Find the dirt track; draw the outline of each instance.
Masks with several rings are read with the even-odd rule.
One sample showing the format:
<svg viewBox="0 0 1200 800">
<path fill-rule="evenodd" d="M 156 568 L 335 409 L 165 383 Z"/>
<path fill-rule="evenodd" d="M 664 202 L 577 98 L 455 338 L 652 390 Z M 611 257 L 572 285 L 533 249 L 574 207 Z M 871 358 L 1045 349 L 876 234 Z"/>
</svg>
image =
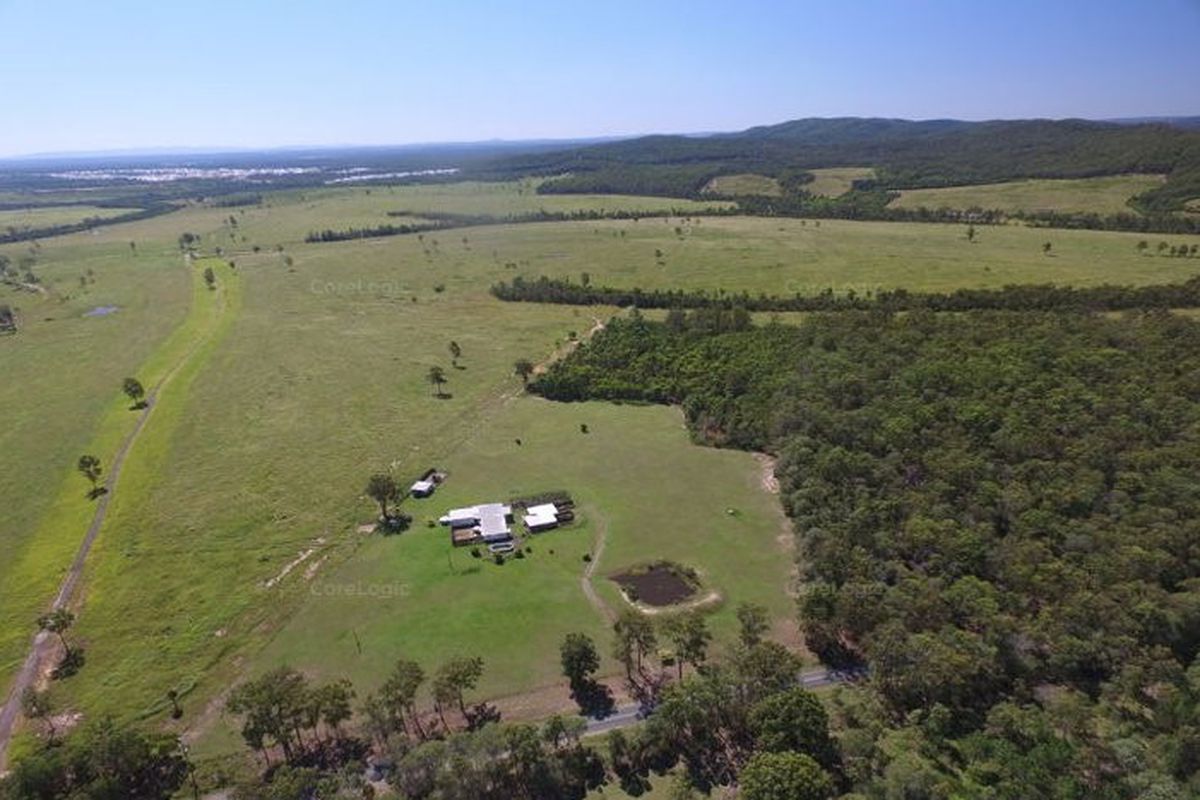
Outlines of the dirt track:
<svg viewBox="0 0 1200 800">
<path fill-rule="evenodd" d="M 104 493 L 98 498 L 92 520 L 54 599 L 48 610 L 62 609 L 71 605 L 89 553 L 104 523 L 109 502 L 115 491 L 127 455 L 153 413 L 160 392 L 190 359 L 200 345 L 209 338 L 205 335 L 197 339 L 164 377 L 146 396 L 145 404 L 133 429 L 127 434 L 113 458 L 112 465 L 104 485 Z M 33 639 L 30 649 L 10 688 L 4 704 L 0 709 L 0 775 L 7 769 L 7 752 L 16 721 L 21 712 L 21 696 L 27 688 L 33 685 L 55 652 L 56 639 L 40 631 Z M 220 304 L 219 317 L 226 309 L 224 292 L 218 294 Z M 185 265 L 190 271 L 191 265 L 185 259 Z"/>
</svg>

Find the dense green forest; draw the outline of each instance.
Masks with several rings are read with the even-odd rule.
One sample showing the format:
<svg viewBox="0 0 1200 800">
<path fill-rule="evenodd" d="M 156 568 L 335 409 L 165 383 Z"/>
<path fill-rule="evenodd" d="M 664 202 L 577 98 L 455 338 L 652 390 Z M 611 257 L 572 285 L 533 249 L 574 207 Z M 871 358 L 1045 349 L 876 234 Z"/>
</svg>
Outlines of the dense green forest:
<svg viewBox="0 0 1200 800">
<path fill-rule="evenodd" d="M 697 197 L 710 180 L 718 175 L 754 172 L 780 178 L 792 205 L 805 198 L 801 181 L 788 181 L 788 176 L 814 168 L 848 166 L 876 168 L 877 180 L 859 185 L 864 191 L 974 184 L 1026 178 L 1075 178 L 1138 172 L 1167 174 L 1168 182 L 1136 198 L 1137 210 L 1153 216 L 1180 210 L 1187 199 L 1200 196 L 1200 132 L 1159 124 L 1118 124 L 1082 120 L 932 121 L 845 118 L 797 120 L 736 133 L 708 136 L 653 136 L 557 151 L 512 156 L 478 167 L 480 174 L 560 176 L 539 186 L 540 193 L 626 193 Z M 865 215 L 886 195 L 854 200 L 856 214 Z M 847 203 L 818 204 L 810 198 L 808 205 L 842 212 Z"/>
<path fill-rule="evenodd" d="M 620 318 L 533 383 L 531 390 L 562 401 L 591 398 L 681 403 L 696 438 L 712 444 L 769 449 L 777 454 L 783 502 L 794 523 L 806 585 L 801 614 L 809 646 L 830 664 L 866 663 L 871 675 L 863 689 L 843 693 L 833 715 L 846 777 L 866 797 L 1043 798 L 1185 798 L 1200 794 L 1200 484 L 1200 324 L 1163 312 L 1129 313 L 1119 318 L 1081 313 L 971 312 L 958 314 L 855 312 L 816 315 L 801 326 L 750 326 L 744 312 L 707 309 L 657 322 Z"/>
<path fill-rule="evenodd" d="M 622 289 L 542 276 L 531 280 L 518 275 L 510 282 L 497 282 L 490 290 L 497 299 L 513 302 L 533 302 L 575 305 L 604 305 L 650 309 L 691 309 L 710 308 L 766 312 L 790 312 L 868 310 L 900 311 L 1035 310 L 1079 310 L 1110 311 L 1157 308 L 1162 309 L 1200 307 L 1200 276 L 1181 283 L 1140 286 L 1103 285 L 1083 288 L 1053 285 L 1010 285 L 999 289 L 963 288 L 948 293 L 911 291 L 900 289 L 836 294 L 831 288 L 813 296 L 797 293 L 788 296 L 681 289 L 644 290 L 640 288 Z M 1171 258 L 1194 258 L 1198 254 L 1196 245 L 1171 247 Z"/>
</svg>

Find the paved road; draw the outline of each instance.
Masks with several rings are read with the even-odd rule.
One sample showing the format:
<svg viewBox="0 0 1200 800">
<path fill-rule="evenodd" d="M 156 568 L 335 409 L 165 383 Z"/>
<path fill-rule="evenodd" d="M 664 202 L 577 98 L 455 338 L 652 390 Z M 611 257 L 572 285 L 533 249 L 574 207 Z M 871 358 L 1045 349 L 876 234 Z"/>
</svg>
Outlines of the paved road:
<svg viewBox="0 0 1200 800">
<path fill-rule="evenodd" d="M 602 719 L 588 718 L 583 736 L 600 735 L 616 729 L 627 727 L 642 721 L 639 704 L 629 703 L 617 707 L 614 713 Z M 800 673 L 797 683 L 802 687 L 812 689 L 830 686 L 839 683 L 850 682 L 861 677 L 861 673 L 821 668 L 814 668 Z"/>
</svg>

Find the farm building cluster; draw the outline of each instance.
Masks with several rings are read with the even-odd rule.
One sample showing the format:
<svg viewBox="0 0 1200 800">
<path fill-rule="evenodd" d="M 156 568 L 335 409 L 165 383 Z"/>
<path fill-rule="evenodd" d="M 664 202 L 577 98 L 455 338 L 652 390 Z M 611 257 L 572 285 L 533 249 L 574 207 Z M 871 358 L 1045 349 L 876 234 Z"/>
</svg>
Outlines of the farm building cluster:
<svg viewBox="0 0 1200 800">
<path fill-rule="evenodd" d="M 517 502 L 509 504 L 494 502 L 452 509 L 439 518 L 439 523 L 450 529 L 451 543 L 455 546 L 485 544 L 494 553 L 509 552 L 515 548 L 513 527 L 515 519 L 514 508 L 519 510 L 520 521 L 524 531 L 532 534 L 550 530 L 574 519 L 573 503 L 569 498 L 557 501 L 528 504 Z"/>
</svg>

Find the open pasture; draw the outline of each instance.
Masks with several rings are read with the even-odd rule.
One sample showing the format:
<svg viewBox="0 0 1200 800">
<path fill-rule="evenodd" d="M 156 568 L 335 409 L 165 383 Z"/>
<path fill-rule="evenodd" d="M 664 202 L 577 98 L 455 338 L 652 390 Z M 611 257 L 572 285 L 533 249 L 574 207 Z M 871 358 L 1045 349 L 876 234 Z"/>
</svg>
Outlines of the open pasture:
<svg viewBox="0 0 1200 800">
<path fill-rule="evenodd" d="M 1127 202 L 1133 197 L 1161 185 L 1165 178 L 1160 175 L 1119 175 L 1079 179 L 1044 179 L 1015 181 L 1003 183 L 905 190 L 889 205 L 894 208 L 945 207 L 960 209 L 976 207 L 1009 211 L 1037 212 L 1042 211 L 1073 212 L 1089 212 L 1101 214 L 1135 213 Z"/>
<path fill-rule="evenodd" d="M 729 196 L 748 195 L 781 196 L 781 189 L 777 180 L 768 176 L 751 173 L 724 175 L 713 178 L 704 188 L 702 192 Z"/>
<path fill-rule="evenodd" d="M 834 197 L 844 194 L 852 189 L 854 181 L 870 178 L 874 175 L 874 169 L 862 167 L 836 167 L 807 170 L 815 177 L 812 182 L 805 184 L 802 188 L 815 195 Z"/>
<path fill-rule="evenodd" d="M 268 194 L 262 205 L 214 209 L 226 229 L 222 233 L 225 249 L 237 249 L 251 243 L 266 247 L 300 241 L 310 232 L 321 229 L 363 228 L 420 222 L 422 213 L 452 213 L 501 217 L 542 211 L 559 212 L 584 211 L 656 211 L 674 209 L 686 212 L 726 206 L 724 202 L 700 202 L 673 198 L 600 195 L 540 195 L 536 193 L 538 181 L 526 180 L 517 182 L 489 183 L 470 182 L 403 186 L 363 186 L 297 190 Z M 462 234 L 455 230 L 425 234 L 430 238 L 458 241 Z M 230 216 L 238 221 L 236 229 L 227 223 Z M 412 216 L 393 217 L 389 212 Z"/>
<path fill-rule="evenodd" d="M 42 246 L 34 270 L 47 290 L 43 293 L 0 286 L 0 302 L 17 309 L 21 333 L 0 338 L 0 400 L 4 403 L 7 424 L 0 428 L 0 446 L 13 468 L 0 471 L 0 494 L 5 512 L 0 518 L 0 598 L 0 676 L 6 677 L 21 659 L 31 637 L 33 618 L 49 603 L 87 525 L 94 504 L 86 498 L 87 482 L 74 470 L 77 459 L 86 452 L 99 455 L 107 472 L 111 455 L 137 419 L 119 388 L 125 376 L 138 376 L 148 388 L 156 376 L 151 357 L 184 320 L 191 297 L 189 277 L 178 252 L 145 252 L 131 258 L 128 246 L 70 246 L 57 239 Z M 96 307 L 116 307 L 114 312 L 101 316 L 86 315 Z M 13 245 L 0 249 L 14 259 L 26 249 Z"/>
<path fill-rule="evenodd" d="M 734 606 L 743 600 L 763 603 L 783 630 L 793 608 L 787 590 L 791 558 L 777 499 L 763 489 L 761 464 L 749 453 L 699 447 L 690 442 L 678 409 L 594 403 L 558 404 L 532 397 L 508 397 L 481 419 L 460 446 L 433 461 L 432 441 L 406 461 L 414 467 L 437 463 L 449 479 L 431 498 L 406 500 L 401 508 L 415 517 L 413 528 L 399 535 L 369 537 L 346 564 L 309 578 L 294 576 L 293 583 L 308 584 L 302 608 L 255 660 L 255 670 L 287 663 L 326 677 L 349 675 L 361 689 L 377 687 L 397 656 L 415 658 L 429 670 L 455 654 L 481 655 L 488 664 L 479 697 L 494 697 L 561 684 L 556 648 L 567 632 L 580 631 L 595 637 L 605 658 L 603 673 L 616 674 L 621 668 L 608 658 L 610 636 L 604 608 L 591 605 L 580 586 L 586 552 L 595 557 L 593 584 L 602 605 L 615 612 L 627 606 L 608 575 L 663 557 L 698 570 L 704 594 L 719 593 L 722 605 L 711 620 L 721 649 L 730 643 L 735 634 Z M 473 559 L 468 548 L 451 548 L 447 528 L 430 524 L 449 508 L 520 497 L 552 489 L 566 489 L 576 501 L 577 522 L 525 538 L 533 553 L 498 566 L 486 555 Z M 567 689 L 561 686 L 561 701 L 569 707 Z"/>
<path fill-rule="evenodd" d="M 133 209 L 112 208 L 81 205 L 70 206 L 36 206 L 20 209 L 0 209 L 0 232 L 18 232 L 80 222 L 88 219 L 116 217 Z"/>
<path fill-rule="evenodd" d="M 774 293 L 878 288 L 947 289 L 1023 282 L 1146 283 L 1185 279 L 1198 271 L 1196 260 L 1138 253 L 1137 235 L 981 227 L 973 244 L 962 226 L 709 217 L 499 225 L 331 244 L 304 244 L 310 230 L 386 223 L 388 210 L 503 214 L 543 208 L 697 208 L 671 199 L 535 195 L 530 184 L 335 189 L 267 195 L 262 207 L 222 208 L 193 205 L 172 214 L 45 241 L 34 270 L 54 291 L 45 297 L 0 287 L 0 301 L 20 306 L 25 325 L 18 336 L 0 340 L 0 369 L 19 378 L 0 385 L 11 422 L 3 436 L 21 469 L 0 479 L 11 510 L 0 533 L 38 583 L 28 583 L 6 619 L 1 662 L 9 671 L 27 642 L 29 613 L 47 601 L 84 528 L 83 482 L 73 463 L 84 448 L 106 457 L 126 428 L 120 378 L 163 375 L 165 356 L 196 336 L 185 320 L 212 297 L 188 273 L 176 239 L 184 230 L 197 234 L 202 252 L 224 251 L 217 281 L 231 289 L 230 304 L 199 354 L 176 379 L 132 452 L 87 570 L 77 634 L 87 647 L 87 666 L 53 689 L 60 704 L 160 719 L 168 688 L 182 694 L 187 725 L 209 730 L 208 701 L 237 677 L 285 660 L 325 675 L 345 674 L 369 688 L 399 654 L 417 658 L 430 668 L 452 651 L 478 651 L 489 663 L 480 696 L 530 691 L 557 680 L 556 643 L 569 628 L 606 637 L 606 623 L 581 590 L 582 558 L 604 529 L 609 534 L 593 583 L 599 597 L 614 608 L 623 602 L 607 573 L 660 557 L 699 569 L 703 585 L 726 598 L 713 623 L 723 641 L 732 633 L 731 604 L 746 598 L 767 603 L 780 619 L 792 613 L 785 591 L 790 560 L 775 541 L 782 531 L 777 501 L 758 487 L 759 467 L 749 455 L 695 447 L 673 409 L 599 405 L 557 406 L 521 397 L 514 360 L 543 361 L 614 309 L 500 303 L 487 292 L 494 281 L 543 274 L 622 286 L 702 288 Z M 449 550 L 443 531 L 427 529 L 423 510 L 411 532 L 387 538 L 355 533 L 374 508 L 361 494 L 369 473 L 389 468 L 404 479 L 436 464 L 451 471 L 451 482 L 425 508 L 558 488 L 570 490 L 583 507 L 579 523 L 536 542 L 531 556 L 498 567 Z M 426 376 L 433 365 L 445 369 L 447 399 L 434 398 Z M 354 593 L 360 584 L 407 587 L 395 599 Z M 99 304 L 120 307 L 106 318 L 81 315 Z M 463 349 L 455 369 L 448 347 L 453 340 Z M 97 282 L 77 284 L 91 266 Z M 26 246 L 0 249 L 16 258 Z"/>
<path fill-rule="evenodd" d="M 1200 243 L 1200 237 L 1141 235 L 1122 233 L 1034 229 L 1021 226 L 977 226 L 976 242 L 967 241 L 965 225 L 750 218 L 738 217 L 563 223 L 478 228 L 469 231 L 471 252 L 445 248 L 439 263 L 451 280 L 508 280 L 515 275 L 577 278 L 586 271 L 594 284 L 648 288 L 696 288 L 770 294 L 815 293 L 830 287 L 837 291 L 905 287 L 911 290 L 950 290 L 962 287 L 998 287 L 1013 283 L 1142 284 L 1183 280 L 1200 272 L 1200 261 L 1156 254 L 1159 240 L 1174 245 Z M 1137 243 L 1146 238 L 1149 250 L 1139 253 Z M 1053 245 L 1049 256 L 1041 249 L 1046 241 Z"/>
</svg>

